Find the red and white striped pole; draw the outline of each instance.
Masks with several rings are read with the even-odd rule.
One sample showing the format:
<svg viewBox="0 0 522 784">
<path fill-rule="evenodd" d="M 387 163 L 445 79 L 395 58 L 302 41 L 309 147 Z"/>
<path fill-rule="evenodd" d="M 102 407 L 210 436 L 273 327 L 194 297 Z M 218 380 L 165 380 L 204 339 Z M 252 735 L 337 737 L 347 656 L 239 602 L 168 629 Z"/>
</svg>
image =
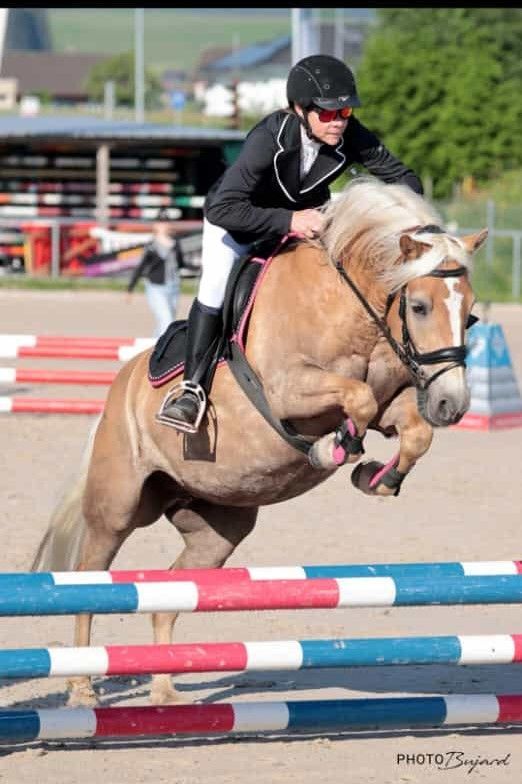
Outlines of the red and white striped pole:
<svg viewBox="0 0 522 784">
<path fill-rule="evenodd" d="M 43 335 L 21 334 L 0 334 L 0 345 L 4 343 L 17 345 L 21 347 L 30 347 L 50 345 L 89 346 L 89 345 L 110 347 L 128 345 L 143 348 L 151 347 L 155 343 L 155 338 L 139 337 L 135 338 L 131 337 L 113 337 L 62 335 Z"/>
<path fill-rule="evenodd" d="M 105 404 L 105 400 L 91 399 L 44 399 L 24 397 L 16 397 L 0 396 L 0 414 L 7 413 L 36 413 L 77 414 L 95 414 L 100 413 L 103 409 Z"/>
<path fill-rule="evenodd" d="M 110 385 L 116 376 L 116 372 L 112 371 L 99 372 L 91 371 L 67 370 L 29 369 L 10 367 L 0 368 L 0 384 L 25 383 L 58 384 L 87 385 L 99 385 L 106 386 Z"/>
</svg>

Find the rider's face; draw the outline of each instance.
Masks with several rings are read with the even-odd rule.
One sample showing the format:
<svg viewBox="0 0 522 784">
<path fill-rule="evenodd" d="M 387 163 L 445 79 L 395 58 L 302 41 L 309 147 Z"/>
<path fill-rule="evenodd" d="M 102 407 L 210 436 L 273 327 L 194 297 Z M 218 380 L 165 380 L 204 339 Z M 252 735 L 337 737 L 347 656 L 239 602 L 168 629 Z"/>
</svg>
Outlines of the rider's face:
<svg viewBox="0 0 522 784">
<path fill-rule="evenodd" d="M 313 135 L 322 142 L 331 146 L 336 146 L 340 141 L 348 123 L 349 117 L 343 118 L 338 111 L 332 118 L 325 122 L 321 117 L 321 110 L 313 106 L 308 112 L 308 120 Z M 296 105 L 296 110 L 301 116 L 305 116 L 303 110 L 300 106 Z"/>
</svg>

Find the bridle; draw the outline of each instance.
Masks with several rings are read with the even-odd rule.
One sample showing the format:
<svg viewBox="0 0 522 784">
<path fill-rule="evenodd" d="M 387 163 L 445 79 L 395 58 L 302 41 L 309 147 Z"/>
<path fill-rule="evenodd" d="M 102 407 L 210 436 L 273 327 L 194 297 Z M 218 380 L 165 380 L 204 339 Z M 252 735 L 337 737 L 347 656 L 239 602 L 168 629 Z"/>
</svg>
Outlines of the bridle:
<svg viewBox="0 0 522 784">
<path fill-rule="evenodd" d="M 389 312 L 398 292 L 389 295 L 387 301 L 383 318 L 373 309 L 346 271 L 341 261 L 336 259 L 334 265 L 341 277 L 346 282 L 377 326 L 397 356 L 408 370 L 416 388 L 420 404 L 425 404 L 428 387 L 444 373 L 458 367 L 466 367 L 467 344 L 445 347 L 431 352 L 419 353 L 413 342 L 407 325 L 406 302 L 407 283 L 400 288 L 399 315 L 402 326 L 402 345 L 394 338 L 386 321 Z M 435 269 L 421 277 L 436 277 L 440 278 L 459 277 L 467 273 L 467 268 L 462 265 L 453 269 Z M 424 370 L 423 365 L 430 365 L 443 363 L 447 365 L 429 376 Z M 416 231 L 428 230 L 443 233 L 440 227 L 431 225 L 422 228 L 415 227 Z M 470 315 L 465 328 L 468 328 L 477 321 L 477 317 Z"/>
</svg>

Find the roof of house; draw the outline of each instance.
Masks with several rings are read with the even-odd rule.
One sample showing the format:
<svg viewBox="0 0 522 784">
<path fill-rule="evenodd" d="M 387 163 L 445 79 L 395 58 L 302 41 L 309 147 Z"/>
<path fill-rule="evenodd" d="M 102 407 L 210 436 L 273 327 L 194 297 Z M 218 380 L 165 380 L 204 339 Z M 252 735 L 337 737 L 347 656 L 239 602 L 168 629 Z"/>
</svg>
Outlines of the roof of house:
<svg viewBox="0 0 522 784">
<path fill-rule="evenodd" d="M 235 68 L 239 72 L 243 71 L 250 75 L 255 70 L 260 79 L 277 74 L 281 77 L 285 76 L 291 64 L 291 36 L 285 35 L 272 40 L 249 45 L 234 51 L 229 48 L 226 54 L 213 54 L 214 50 L 208 49 L 203 53 L 198 66 L 199 72 L 209 77 L 219 78 L 230 74 Z M 334 23 L 324 22 L 319 29 L 319 51 L 330 54 L 341 44 L 344 59 L 351 64 L 359 60 L 368 28 L 364 23 L 344 27 L 340 32 Z M 272 68 L 273 74 L 268 69 Z"/>
<path fill-rule="evenodd" d="M 211 72 L 229 70 L 235 68 L 247 68 L 261 64 L 269 60 L 282 50 L 291 45 L 291 36 L 285 35 L 269 41 L 253 44 L 229 53 L 212 61 L 207 63 L 205 67 Z"/>
<path fill-rule="evenodd" d="M 18 79 L 18 92 L 25 95 L 46 92 L 55 97 L 81 96 L 86 95 L 85 82 L 91 69 L 100 62 L 107 59 L 108 55 L 77 53 L 60 53 L 44 51 L 35 51 L 7 50 L 4 55 L 1 67 L 1 76 Z"/>
<path fill-rule="evenodd" d="M 115 121 L 111 121 L 89 116 L 38 116 L 34 117 L 4 116 L 0 125 L 0 140 L 31 140 L 70 139 L 90 141 L 131 141 L 170 142 L 197 141 L 203 143 L 217 143 L 225 141 L 242 141 L 246 134 L 242 131 L 230 129 L 203 128 L 177 125 Z"/>
</svg>

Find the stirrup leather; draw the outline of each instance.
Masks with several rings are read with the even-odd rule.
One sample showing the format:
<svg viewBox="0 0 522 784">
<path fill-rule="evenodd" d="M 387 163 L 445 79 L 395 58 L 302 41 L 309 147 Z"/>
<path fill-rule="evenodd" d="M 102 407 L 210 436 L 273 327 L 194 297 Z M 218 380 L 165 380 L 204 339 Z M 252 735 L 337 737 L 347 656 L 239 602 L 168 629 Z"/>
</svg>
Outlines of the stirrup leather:
<svg viewBox="0 0 522 784">
<path fill-rule="evenodd" d="M 165 397 L 155 418 L 159 421 L 180 431 L 192 434 L 197 432 L 206 409 L 207 400 L 205 392 L 201 385 L 195 383 L 187 380 L 179 383 L 169 390 Z M 198 412 L 194 424 L 176 419 L 170 415 L 164 413 L 165 408 L 175 399 L 178 399 L 185 391 L 189 391 L 197 398 L 199 405 Z"/>
</svg>

